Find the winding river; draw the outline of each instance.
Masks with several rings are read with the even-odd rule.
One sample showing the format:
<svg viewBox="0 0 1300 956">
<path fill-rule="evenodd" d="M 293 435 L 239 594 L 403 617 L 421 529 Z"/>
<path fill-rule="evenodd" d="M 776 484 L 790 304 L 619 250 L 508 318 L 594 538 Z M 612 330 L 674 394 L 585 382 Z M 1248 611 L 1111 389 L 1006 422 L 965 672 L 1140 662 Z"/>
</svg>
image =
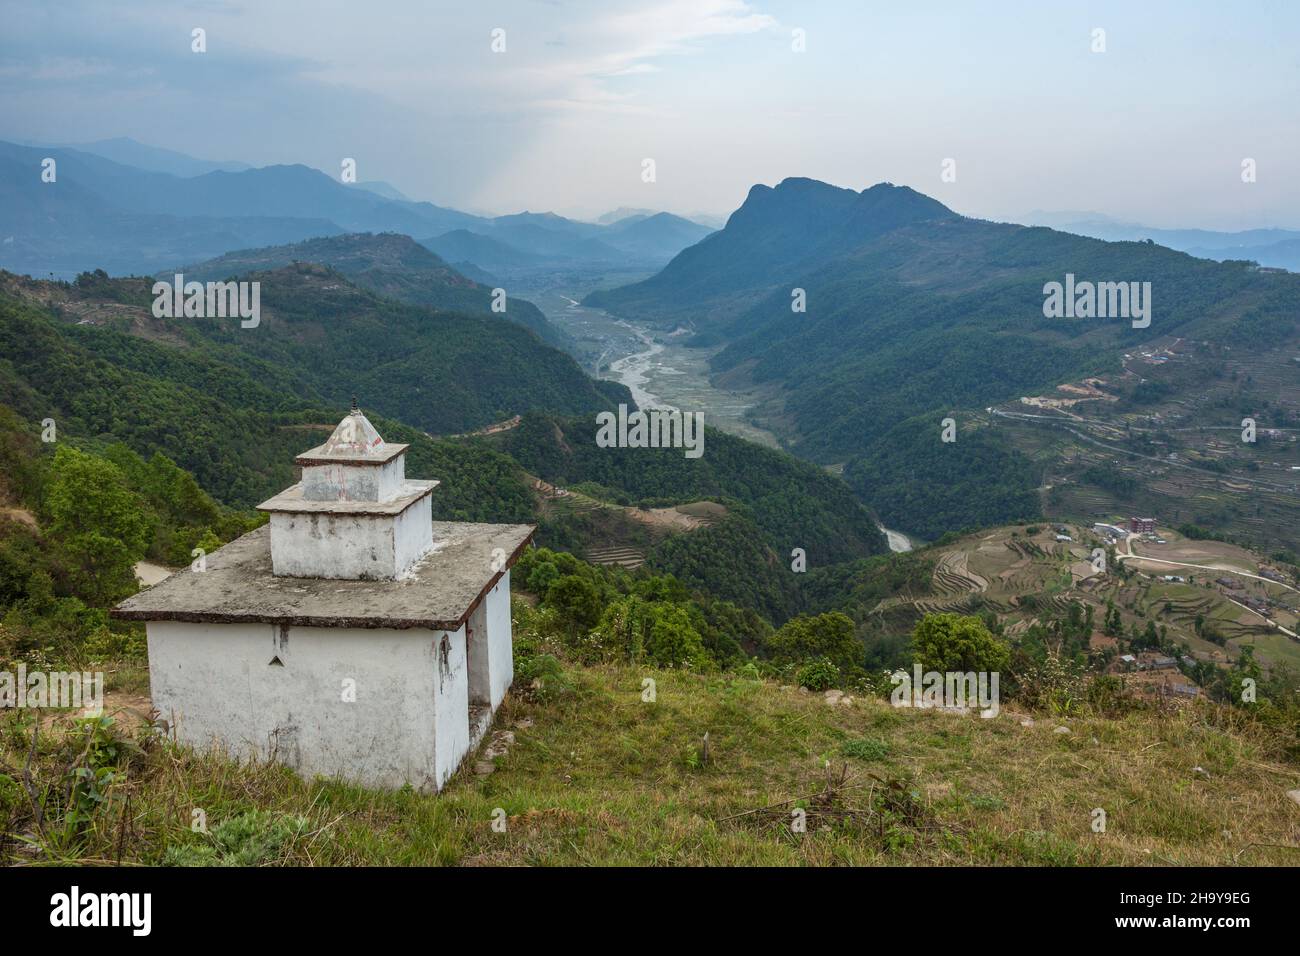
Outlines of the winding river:
<svg viewBox="0 0 1300 956">
<path fill-rule="evenodd" d="M 773 448 L 780 448 L 775 435 L 746 420 L 746 414 L 758 400 L 755 394 L 716 388 L 709 379 L 708 363 L 712 350 L 687 348 L 673 341 L 674 335 L 656 339 L 651 331 L 581 304 L 568 296 L 559 296 L 563 304 L 537 297 L 548 317 L 594 355 L 598 354 L 596 374 L 625 384 L 639 407 L 678 410 L 683 407 L 704 409 L 708 423 L 724 431 Z M 914 545 L 905 534 L 878 525 L 893 552 L 911 551 Z M 621 355 L 605 366 L 610 355 Z"/>
</svg>

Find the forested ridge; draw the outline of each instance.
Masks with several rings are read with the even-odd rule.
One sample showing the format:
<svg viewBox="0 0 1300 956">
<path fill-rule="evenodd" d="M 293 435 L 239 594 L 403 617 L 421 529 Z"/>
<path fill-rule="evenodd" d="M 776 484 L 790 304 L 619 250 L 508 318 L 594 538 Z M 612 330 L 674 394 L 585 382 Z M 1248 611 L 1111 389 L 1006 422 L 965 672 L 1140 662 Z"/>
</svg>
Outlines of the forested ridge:
<svg viewBox="0 0 1300 956">
<path fill-rule="evenodd" d="M 336 270 L 358 286 L 395 301 L 432 307 L 442 311 L 484 314 L 513 322 L 533 331 L 542 340 L 558 347 L 564 338 L 535 305 L 526 300 L 507 295 L 502 303 L 505 312 L 493 310 L 493 290 L 463 275 L 427 247 L 404 235 L 393 233 L 356 233 L 312 239 L 298 243 L 237 251 L 179 269 L 189 280 L 222 280 L 251 273 L 271 271 L 300 262 L 317 264 Z"/>
<path fill-rule="evenodd" d="M 793 547 L 802 547 L 819 563 L 831 563 L 886 551 L 886 542 L 867 511 L 840 480 L 815 466 L 706 426 L 703 457 L 688 460 L 680 449 L 598 448 L 594 418 L 566 418 L 534 414 L 526 415 L 520 427 L 500 437 L 500 446 L 532 473 L 562 485 L 589 482 L 622 490 L 628 502 L 680 503 L 705 498 L 731 498 L 743 500 L 771 547 L 787 555 Z"/>
</svg>

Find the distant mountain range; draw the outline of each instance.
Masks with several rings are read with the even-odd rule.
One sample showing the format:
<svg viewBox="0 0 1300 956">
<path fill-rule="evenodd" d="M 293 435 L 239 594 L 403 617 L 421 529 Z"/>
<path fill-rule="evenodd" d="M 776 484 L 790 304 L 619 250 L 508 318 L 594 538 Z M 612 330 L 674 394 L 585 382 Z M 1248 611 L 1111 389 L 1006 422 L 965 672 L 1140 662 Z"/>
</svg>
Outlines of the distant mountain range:
<svg viewBox="0 0 1300 956">
<path fill-rule="evenodd" d="M 1161 229 L 1115 219 L 1100 213 L 1082 212 L 1048 212 L 1037 210 L 1021 218 L 1028 225 L 1041 225 L 1076 234 L 1111 241 L 1137 241 L 1149 239 L 1161 245 L 1200 257 L 1218 260 L 1253 260 L 1262 266 L 1300 271 L 1300 231 L 1274 228 L 1227 232 L 1198 229 Z"/>
<path fill-rule="evenodd" d="M 486 277 L 499 273 L 508 278 L 523 270 L 641 266 L 654 269 L 709 232 L 709 228 L 666 213 L 603 224 L 579 222 L 548 213 L 485 218 L 407 198 L 382 181 L 346 184 L 304 165 L 285 165 L 251 168 L 241 163 L 204 161 L 123 138 L 72 147 L 28 146 L 0 142 L 0 267 L 33 275 L 67 277 L 99 267 L 111 273 L 146 274 L 223 255 L 234 250 L 287 244 L 349 232 L 391 232 L 427 239 L 426 246 L 442 255 L 444 235 L 466 232 L 495 241 L 481 261 L 463 255 L 444 256 Z M 56 160 L 51 182 L 42 177 L 46 158 Z"/>
<path fill-rule="evenodd" d="M 142 170 L 164 173 L 180 177 L 191 177 L 217 171 L 232 172 L 241 172 L 252 168 L 249 164 L 235 161 L 212 161 L 200 159 L 173 150 L 147 145 L 126 137 L 118 137 L 81 144 L 65 144 L 66 148 L 98 156 L 122 165 L 135 167 Z"/>
<path fill-rule="evenodd" d="M 422 243 L 452 263 L 469 262 L 493 274 L 510 277 L 575 266 L 624 268 L 635 264 L 657 269 L 679 252 L 710 234 L 711 228 L 669 213 L 633 213 L 603 224 L 578 222 L 550 213 L 539 214 L 527 212 L 487 220 L 477 225 L 424 239 Z"/>
</svg>

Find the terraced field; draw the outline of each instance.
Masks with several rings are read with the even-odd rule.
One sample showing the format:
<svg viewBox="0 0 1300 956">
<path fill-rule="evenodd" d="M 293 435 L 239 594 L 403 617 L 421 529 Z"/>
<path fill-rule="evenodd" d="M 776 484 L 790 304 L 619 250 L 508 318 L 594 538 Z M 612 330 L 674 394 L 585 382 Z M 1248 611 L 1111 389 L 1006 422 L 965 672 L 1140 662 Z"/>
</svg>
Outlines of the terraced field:
<svg viewBox="0 0 1300 956">
<path fill-rule="evenodd" d="M 582 556 L 593 564 L 622 567 L 631 570 L 644 565 L 648 549 L 669 534 L 685 533 L 714 524 L 728 513 L 726 507 L 713 501 L 692 502 L 674 507 L 638 508 L 610 503 L 572 489 L 558 487 L 534 476 L 527 478 L 537 496 L 543 518 L 563 524 L 583 541 Z"/>
<path fill-rule="evenodd" d="M 638 549 L 625 547 L 589 548 L 584 556 L 587 561 L 594 564 L 610 566 L 617 565 L 632 571 L 645 563 L 645 553 Z"/>
<path fill-rule="evenodd" d="M 1244 576 L 1259 571 L 1262 558 L 1243 548 L 1217 542 L 1189 540 L 1162 527 L 1165 546 L 1142 540 L 1138 550 L 1192 563 L 1203 561 L 1214 569 L 1199 572 L 1137 561 L 1130 574 L 1096 572 L 1089 561 L 1093 549 L 1106 544 L 1086 526 L 1062 525 L 1073 541 L 1057 541 L 1057 525 L 1036 527 L 1014 526 L 979 533 L 946 546 L 937 557 L 929 595 L 889 598 L 874 610 L 884 624 L 894 628 L 906 627 L 929 612 L 995 613 L 1013 635 L 1038 619 L 1066 615 L 1074 602 L 1091 607 L 1099 627 L 1109 600 L 1118 608 L 1126 632 L 1132 627 L 1142 630 L 1150 620 L 1180 641 L 1195 658 L 1223 663 L 1236 659 L 1243 644 L 1252 644 L 1264 666 L 1289 663 L 1300 667 L 1300 643 L 1277 631 L 1267 619 L 1231 599 L 1228 595 L 1266 597 L 1275 604 L 1270 614 L 1286 628 L 1295 620 L 1277 601 L 1285 601 L 1286 588 Z M 1241 591 L 1225 591 L 1214 580 L 1235 571 L 1243 584 Z M 1177 573 L 1187 582 L 1168 582 L 1162 578 Z"/>
</svg>

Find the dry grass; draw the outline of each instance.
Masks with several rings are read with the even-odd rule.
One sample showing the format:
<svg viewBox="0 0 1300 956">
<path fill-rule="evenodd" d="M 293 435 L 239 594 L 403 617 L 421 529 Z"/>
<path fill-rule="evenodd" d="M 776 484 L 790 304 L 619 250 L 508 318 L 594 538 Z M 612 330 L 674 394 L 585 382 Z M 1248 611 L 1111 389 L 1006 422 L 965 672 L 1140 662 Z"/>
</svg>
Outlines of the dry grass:
<svg viewBox="0 0 1300 956">
<path fill-rule="evenodd" d="M 1280 763 L 1281 744 L 1268 732 L 1210 705 L 1116 719 L 1039 720 L 1030 728 L 1007 712 L 994 719 L 894 708 L 874 698 L 832 708 L 819 696 L 743 678 L 602 667 L 566 670 L 567 687 L 546 688 L 546 701 L 511 697 L 496 723 L 517 739 L 489 776 L 476 775 L 472 758 L 441 795 L 372 792 L 334 781 L 302 781 L 288 770 L 197 755 L 156 738 L 126 760 L 126 776 L 109 786 L 107 803 L 80 827 L 61 826 L 57 805 L 37 827 L 22 776 L 31 739 L 10 714 L 0 750 L 0 797 L 6 862 L 159 863 L 170 848 L 210 846 L 215 838 L 191 830 L 195 808 L 203 811 L 209 829 L 258 809 L 254 830 L 273 819 L 301 820 L 292 836 L 252 857 L 254 863 L 324 865 L 413 864 L 428 865 L 821 865 L 994 864 L 1001 865 L 1300 864 L 1300 808 L 1285 792 L 1300 787 L 1300 768 Z M 41 733 L 32 768 L 36 791 L 53 782 L 77 745 L 62 724 Z M 657 701 L 642 703 L 641 680 L 656 679 Z M 793 832 L 791 811 L 806 810 L 807 833 Z M 1106 811 L 1106 832 L 1092 832 L 1096 808 Z M 504 833 L 492 827 L 497 808 L 507 817 Z"/>
</svg>

